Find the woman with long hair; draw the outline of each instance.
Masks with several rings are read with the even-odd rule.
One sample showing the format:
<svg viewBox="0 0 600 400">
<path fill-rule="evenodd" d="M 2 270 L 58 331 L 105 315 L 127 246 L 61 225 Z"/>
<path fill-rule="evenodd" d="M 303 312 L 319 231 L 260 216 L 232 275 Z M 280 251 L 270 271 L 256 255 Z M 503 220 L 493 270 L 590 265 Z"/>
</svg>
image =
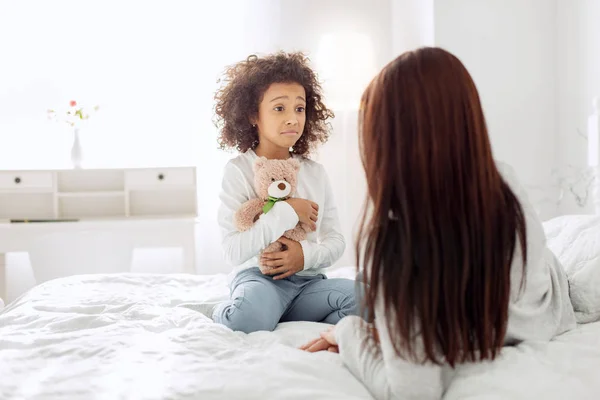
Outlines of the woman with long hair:
<svg viewBox="0 0 600 400">
<path fill-rule="evenodd" d="M 360 127 L 361 154 L 367 182 L 367 202 L 357 243 L 357 259 L 367 284 L 364 302 L 367 313 L 374 316 L 374 322 L 368 324 L 358 317 L 345 317 L 333 328 L 301 348 L 310 351 L 338 351 L 346 366 L 371 392 L 376 399 L 407 398 L 440 398 L 452 377 L 452 370 L 457 364 L 495 359 L 504 346 L 527 340 L 547 340 L 574 327 L 575 321 L 566 278 L 561 265 L 547 247 L 542 225 L 511 168 L 494 160 L 478 92 L 471 76 L 457 57 L 440 48 L 422 48 L 401 55 L 385 67 L 372 81 L 363 94 Z"/>
</svg>

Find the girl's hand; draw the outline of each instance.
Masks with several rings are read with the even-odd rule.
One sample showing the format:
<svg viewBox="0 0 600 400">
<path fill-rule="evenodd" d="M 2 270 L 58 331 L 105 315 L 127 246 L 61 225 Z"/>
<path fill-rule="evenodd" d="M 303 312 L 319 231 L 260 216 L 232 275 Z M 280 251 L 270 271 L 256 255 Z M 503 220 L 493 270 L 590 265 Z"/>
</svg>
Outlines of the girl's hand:
<svg viewBox="0 0 600 400">
<path fill-rule="evenodd" d="M 277 252 L 263 253 L 260 260 L 261 272 L 265 275 L 275 276 L 272 279 L 277 280 L 286 278 L 304 269 L 304 256 L 301 244 L 298 242 L 282 237 L 277 241 L 287 247 L 285 251 Z"/>
<path fill-rule="evenodd" d="M 317 204 L 311 201 L 304 199 L 294 198 L 286 200 L 289 205 L 293 207 L 298 216 L 300 222 L 304 223 L 310 227 L 313 232 L 317 229 L 316 223 L 318 219 L 318 212 L 319 208 Z"/>
<path fill-rule="evenodd" d="M 300 347 L 299 349 L 310 352 L 327 351 L 339 353 L 339 348 L 337 342 L 335 338 L 335 325 L 319 335 L 322 337 L 313 340 Z"/>
</svg>

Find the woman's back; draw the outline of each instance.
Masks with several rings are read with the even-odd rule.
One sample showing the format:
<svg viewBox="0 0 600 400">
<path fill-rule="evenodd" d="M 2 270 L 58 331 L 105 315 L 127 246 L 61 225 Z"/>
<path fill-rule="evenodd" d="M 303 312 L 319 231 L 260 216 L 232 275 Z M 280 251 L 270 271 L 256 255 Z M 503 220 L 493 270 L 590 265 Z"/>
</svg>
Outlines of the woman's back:
<svg viewBox="0 0 600 400">
<path fill-rule="evenodd" d="M 433 362 L 443 361 L 451 365 L 466 361 L 494 359 L 505 340 L 512 287 L 525 282 L 512 282 L 514 265 L 521 265 L 521 274 L 527 275 L 529 250 L 527 217 L 520 200 L 495 163 L 486 124 L 477 89 L 469 73 L 455 56 L 439 48 L 425 48 L 404 54 L 386 66 L 370 84 L 363 95 L 361 130 L 362 155 L 367 181 L 369 209 L 364 216 L 359 235 L 358 263 L 365 267 L 364 275 L 369 287 L 366 294 L 366 306 L 372 310 L 380 299 L 385 305 L 385 317 L 391 332 L 396 353 L 413 354 L 412 338 L 417 330 L 426 359 Z"/>
<path fill-rule="evenodd" d="M 546 239 L 541 223 L 529 201 L 512 168 L 505 164 L 497 163 L 503 177 L 517 196 L 522 205 L 528 226 L 527 234 L 528 264 L 524 269 L 518 248 L 511 269 L 511 285 L 507 328 L 504 345 L 512 345 L 522 341 L 535 340 L 548 340 L 575 327 L 575 317 L 569 297 L 568 282 L 560 264 L 546 245 Z M 429 361 L 422 363 L 399 356 L 396 352 L 393 340 L 394 335 L 385 319 L 386 309 L 380 298 L 375 308 L 375 327 L 378 333 L 379 344 L 375 345 L 371 337 L 371 332 L 359 318 L 346 318 L 336 325 L 336 335 L 340 354 L 346 366 L 365 383 L 377 399 L 438 399 L 448 387 L 456 371 L 440 357 L 441 365 L 436 365 Z M 416 340 L 414 350 L 416 358 L 422 359 L 426 356 L 420 340 Z M 524 270 L 528 273 L 522 281 Z"/>
<path fill-rule="evenodd" d="M 368 327 L 357 318 L 344 318 L 335 329 L 340 355 L 351 371 L 360 378 L 377 398 L 439 398 L 452 375 L 453 367 L 461 363 L 493 360 L 504 346 L 524 340 L 547 340 L 576 326 L 566 278 L 560 265 L 547 247 L 542 224 L 511 168 L 494 160 L 478 92 L 469 73 L 455 56 L 439 48 L 425 48 L 404 54 L 386 66 L 373 80 L 363 95 L 360 139 L 368 191 L 367 202 L 357 244 L 358 261 L 364 270 L 366 308 L 375 313 L 374 329 Z"/>
</svg>

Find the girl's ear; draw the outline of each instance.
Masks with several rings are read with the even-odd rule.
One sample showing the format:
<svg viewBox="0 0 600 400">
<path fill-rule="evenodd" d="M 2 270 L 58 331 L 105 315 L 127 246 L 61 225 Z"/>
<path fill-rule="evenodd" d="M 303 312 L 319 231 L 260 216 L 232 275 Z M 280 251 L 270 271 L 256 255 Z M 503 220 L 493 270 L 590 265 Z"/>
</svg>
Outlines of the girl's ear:
<svg viewBox="0 0 600 400">
<path fill-rule="evenodd" d="M 257 116 L 251 116 L 249 119 L 250 124 L 254 127 L 255 127 L 257 123 L 257 118 L 258 120 Z"/>
</svg>

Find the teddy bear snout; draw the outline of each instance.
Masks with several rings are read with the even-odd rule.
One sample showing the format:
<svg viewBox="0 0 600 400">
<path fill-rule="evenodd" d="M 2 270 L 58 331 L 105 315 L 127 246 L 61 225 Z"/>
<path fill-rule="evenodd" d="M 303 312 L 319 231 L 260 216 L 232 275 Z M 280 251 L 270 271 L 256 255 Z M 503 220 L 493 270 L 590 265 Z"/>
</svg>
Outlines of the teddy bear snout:
<svg viewBox="0 0 600 400">
<path fill-rule="evenodd" d="M 268 189 L 268 195 L 272 197 L 281 199 L 286 197 L 291 194 L 292 188 L 290 184 L 286 181 L 280 180 L 281 181 L 276 181 L 271 184 Z"/>
</svg>

